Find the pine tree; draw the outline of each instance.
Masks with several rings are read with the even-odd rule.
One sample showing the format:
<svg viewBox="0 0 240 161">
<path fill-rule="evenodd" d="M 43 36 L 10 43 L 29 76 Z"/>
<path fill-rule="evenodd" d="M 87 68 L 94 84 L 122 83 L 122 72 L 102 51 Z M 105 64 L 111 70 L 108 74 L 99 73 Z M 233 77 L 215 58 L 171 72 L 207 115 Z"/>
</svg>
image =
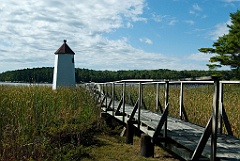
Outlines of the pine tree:
<svg viewBox="0 0 240 161">
<path fill-rule="evenodd" d="M 229 33 L 219 37 L 217 41 L 212 44 L 213 48 L 200 48 L 199 50 L 200 52 L 213 54 L 215 55 L 210 58 L 210 64 L 206 64 L 210 69 L 214 69 L 218 67 L 226 66 L 230 66 L 232 70 L 235 70 L 237 75 L 235 76 L 239 78 L 240 74 L 240 12 L 239 10 L 235 13 L 231 13 L 230 15 L 231 21 L 231 25 L 226 25 L 229 29 Z"/>
</svg>

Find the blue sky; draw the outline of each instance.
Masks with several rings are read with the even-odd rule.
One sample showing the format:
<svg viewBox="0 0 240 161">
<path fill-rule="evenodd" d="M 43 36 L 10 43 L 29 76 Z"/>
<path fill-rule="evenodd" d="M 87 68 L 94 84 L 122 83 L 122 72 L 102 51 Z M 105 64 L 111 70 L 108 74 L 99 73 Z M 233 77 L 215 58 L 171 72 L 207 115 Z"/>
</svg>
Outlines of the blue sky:
<svg viewBox="0 0 240 161">
<path fill-rule="evenodd" d="M 75 66 L 78 68 L 83 68 L 99 70 L 122 70 L 145 69 L 200 70 L 208 70 L 206 65 L 211 55 L 201 53 L 197 50 L 202 47 L 211 47 L 213 43 L 218 37 L 228 33 L 228 29 L 226 25 L 231 23 L 229 13 L 235 13 L 240 7 L 240 0 L 120 0 L 96 0 L 86 1 L 70 0 L 66 1 L 54 0 L 23 0 L 19 1 L 13 0 L 0 0 L 0 23 L 0 72 L 25 68 L 42 67 L 53 67 L 54 61 L 54 53 L 62 44 L 64 39 L 68 40 L 68 44 L 76 54 L 75 57 Z"/>
</svg>

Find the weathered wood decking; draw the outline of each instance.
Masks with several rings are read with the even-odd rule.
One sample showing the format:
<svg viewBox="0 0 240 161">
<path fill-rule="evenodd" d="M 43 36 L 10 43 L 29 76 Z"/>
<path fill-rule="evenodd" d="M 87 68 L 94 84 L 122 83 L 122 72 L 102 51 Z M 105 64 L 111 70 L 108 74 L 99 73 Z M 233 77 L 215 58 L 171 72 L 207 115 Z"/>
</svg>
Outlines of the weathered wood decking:
<svg viewBox="0 0 240 161">
<path fill-rule="evenodd" d="M 151 137 L 154 144 L 159 144 L 175 153 L 186 160 L 209 160 L 213 161 L 222 160 L 222 161 L 229 160 L 235 161 L 240 160 L 240 139 L 230 135 L 232 135 L 231 127 L 223 106 L 223 92 L 222 87 L 223 83 L 240 83 L 240 81 L 236 82 L 221 82 L 217 79 L 214 78 L 214 81 L 205 81 L 199 83 L 208 83 L 213 84 L 215 89 L 213 98 L 213 113 L 206 126 L 204 127 L 188 122 L 185 110 L 183 106 L 183 83 L 189 83 L 184 81 L 174 81 L 170 83 L 177 83 L 181 85 L 180 96 L 180 119 L 175 118 L 168 116 L 168 109 L 169 81 L 162 82 L 151 80 L 137 80 L 137 84 L 139 87 L 137 102 L 133 105 L 126 104 L 125 99 L 125 91 L 127 83 L 132 83 L 132 80 L 127 80 L 121 81 L 122 91 L 122 97 L 120 101 L 115 99 L 115 82 L 111 82 L 111 90 L 109 93 L 107 86 L 110 83 L 101 84 L 92 84 L 91 89 L 102 106 L 102 113 L 118 120 L 126 124 L 127 128 L 134 126 L 139 130 Z M 161 108 L 161 113 L 157 113 L 152 111 L 143 109 L 142 88 L 142 82 L 149 82 L 156 85 L 156 107 L 159 107 L 158 84 L 165 84 L 165 108 L 163 112 Z M 222 134 L 222 121 L 223 121 L 229 135 Z M 104 85 L 106 90 L 104 92 L 102 86 Z M 191 83 L 198 83 L 200 82 L 196 81 Z M 186 120 L 181 120 L 183 116 Z"/>
<path fill-rule="evenodd" d="M 167 137 L 182 146 L 182 150 L 186 149 L 184 152 L 180 152 L 183 158 L 187 160 L 191 160 L 192 154 L 196 148 L 201 137 L 204 132 L 205 128 L 173 117 L 167 117 Z M 221 160 L 240 160 L 240 140 L 232 136 L 228 136 L 223 134 L 218 136 L 217 151 L 217 157 Z M 162 114 L 153 112 L 148 110 L 141 109 L 140 113 L 141 117 L 140 122 L 140 130 L 149 136 L 153 137 L 155 131 L 162 116 Z M 114 115 L 112 110 L 105 112 L 121 121 L 127 122 L 133 111 L 134 107 L 126 104 L 125 107 L 125 115 L 118 116 L 120 115 Z M 207 158 L 210 158 L 211 152 L 211 142 L 210 138 L 209 138 L 205 147 L 201 155 Z M 134 116 L 134 120 L 137 122 L 138 118 L 138 110 Z M 115 108 L 116 110 L 120 101 L 114 101 Z M 110 98 L 107 99 L 108 105 L 110 102 Z M 161 130 L 160 135 L 163 135 L 163 130 Z M 123 107 L 120 110 L 121 114 L 123 111 Z M 139 127 L 137 123 L 133 126 Z M 103 107 L 103 112 L 107 108 Z M 176 149 L 174 149 L 178 151 L 177 154 L 180 151 Z M 106 102 L 103 104 L 106 105 Z"/>
</svg>

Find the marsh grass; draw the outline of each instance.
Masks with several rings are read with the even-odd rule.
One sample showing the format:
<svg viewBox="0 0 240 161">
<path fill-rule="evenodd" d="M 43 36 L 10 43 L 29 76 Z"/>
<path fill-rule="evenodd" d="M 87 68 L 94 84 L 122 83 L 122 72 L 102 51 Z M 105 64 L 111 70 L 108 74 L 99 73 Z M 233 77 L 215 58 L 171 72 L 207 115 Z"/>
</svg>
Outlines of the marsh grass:
<svg viewBox="0 0 240 161">
<path fill-rule="evenodd" d="M 240 85 L 238 84 L 234 84 L 228 85 L 230 84 L 225 84 L 223 87 L 224 92 L 223 97 L 223 104 L 225 108 L 227 115 L 233 131 L 233 134 L 238 137 L 240 137 L 240 101 Z"/>
<path fill-rule="evenodd" d="M 193 84 L 191 85 L 184 85 L 183 102 L 184 107 L 188 118 L 190 122 L 203 126 L 206 126 L 207 123 L 212 114 L 214 86 L 212 85 L 201 85 Z M 234 136 L 240 137 L 240 93 L 240 85 L 228 84 L 224 84 L 223 88 L 224 92 L 223 97 L 223 104 L 227 114 L 229 121 L 231 125 Z M 176 85 L 170 84 L 169 87 L 169 115 L 175 117 L 179 118 L 180 90 L 180 85 Z M 143 101 L 146 106 L 145 108 L 151 110 L 155 112 L 160 112 L 156 108 L 156 85 L 143 85 Z M 127 102 L 131 104 L 129 97 L 130 94 L 135 103 L 138 97 L 138 86 L 126 86 L 126 98 Z M 159 85 L 159 99 L 161 107 L 164 111 L 165 103 L 165 85 Z M 116 93 L 120 98 L 122 90 L 118 87 L 120 89 L 116 89 Z M 226 133 L 225 126 L 222 131 Z"/>
<path fill-rule="evenodd" d="M 96 108 L 94 100 L 88 91 L 80 87 L 74 89 L 68 88 L 63 88 L 53 91 L 50 87 L 28 86 L 30 87 L 16 86 L 2 86 L 0 88 L 0 160 L 80 160 L 84 159 L 89 160 L 94 159 L 101 160 L 109 160 L 118 159 L 118 155 L 127 160 L 132 160 L 136 157 L 138 161 L 144 159 L 136 156 L 139 148 L 133 151 L 132 147 L 124 145 L 121 141 L 114 141 L 114 137 L 104 136 L 105 131 L 109 131 L 99 118 L 100 109 Z M 214 89 L 210 84 L 205 86 L 194 86 L 184 87 L 184 106 L 186 110 L 189 121 L 200 125 L 205 126 L 212 112 L 213 93 Z M 239 108 L 240 104 L 239 96 L 240 92 L 240 85 L 224 85 L 224 104 L 234 135 L 238 137 L 240 136 L 239 126 L 240 112 Z M 169 92 L 169 112 L 171 116 L 179 117 L 179 106 L 180 86 L 176 85 L 170 85 Z M 152 85 L 143 85 L 143 101 L 147 109 L 159 112 L 155 106 L 156 100 L 156 86 Z M 130 95 L 135 104 L 138 97 L 138 86 L 127 86 L 126 91 L 126 102 L 131 103 Z M 162 108 L 164 108 L 165 87 L 162 84 L 159 89 L 159 100 Z M 116 89 L 116 95 L 120 100 L 122 90 L 120 85 Z M 124 153 L 119 153 L 117 149 L 123 148 Z M 109 154 L 113 154 L 106 158 L 101 154 Z M 129 154 L 134 154 L 126 158 L 125 154 Z M 96 136 L 100 131 L 100 135 Z M 109 91 L 109 96 L 112 94 Z"/>
<path fill-rule="evenodd" d="M 24 86 L 5 86 L 3 84 L 0 88 L 0 137 L 1 140 L 0 145 L 0 160 L 61 160 L 67 152 L 66 149 L 75 148 L 79 146 L 78 152 L 82 150 L 81 146 L 92 144 L 94 132 L 98 129 L 99 115 L 100 110 L 96 108 L 95 104 L 88 91 L 80 87 L 75 89 L 67 88 L 63 88 L 53 91 L 50 87 L 30 86 L 28 87 Z"/>
</svg>

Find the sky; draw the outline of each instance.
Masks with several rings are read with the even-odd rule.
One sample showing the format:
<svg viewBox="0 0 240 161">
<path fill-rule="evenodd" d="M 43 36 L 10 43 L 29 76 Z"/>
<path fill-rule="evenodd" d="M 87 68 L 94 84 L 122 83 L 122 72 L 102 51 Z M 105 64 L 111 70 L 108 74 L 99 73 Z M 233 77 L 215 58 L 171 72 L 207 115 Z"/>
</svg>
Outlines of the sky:
<svg viewBox="0 0 240 161">
<path fill-rule="evenodd" d="M 212 47 L 213 42 L 217 40 L 218 37 L 228 33 L 227 24 L 231 24 L 229 13 L 235 13 L 240 7 L 240 0 L 65 0 L 0 0 L 0 73 L 6 71 L 29 68 L 44 67 L 54 67 L 54 52 L 63 44 L 63 40 L 67 39 L 67 43 L 75 53 L 75 67 L 96 70 L 132 70 L 159 69 L 182 70 L 208 70 L 207 66 L 209 59 L 212 55 L 200 53 L 198 49 L 204 47 Z"/>
</svg>

